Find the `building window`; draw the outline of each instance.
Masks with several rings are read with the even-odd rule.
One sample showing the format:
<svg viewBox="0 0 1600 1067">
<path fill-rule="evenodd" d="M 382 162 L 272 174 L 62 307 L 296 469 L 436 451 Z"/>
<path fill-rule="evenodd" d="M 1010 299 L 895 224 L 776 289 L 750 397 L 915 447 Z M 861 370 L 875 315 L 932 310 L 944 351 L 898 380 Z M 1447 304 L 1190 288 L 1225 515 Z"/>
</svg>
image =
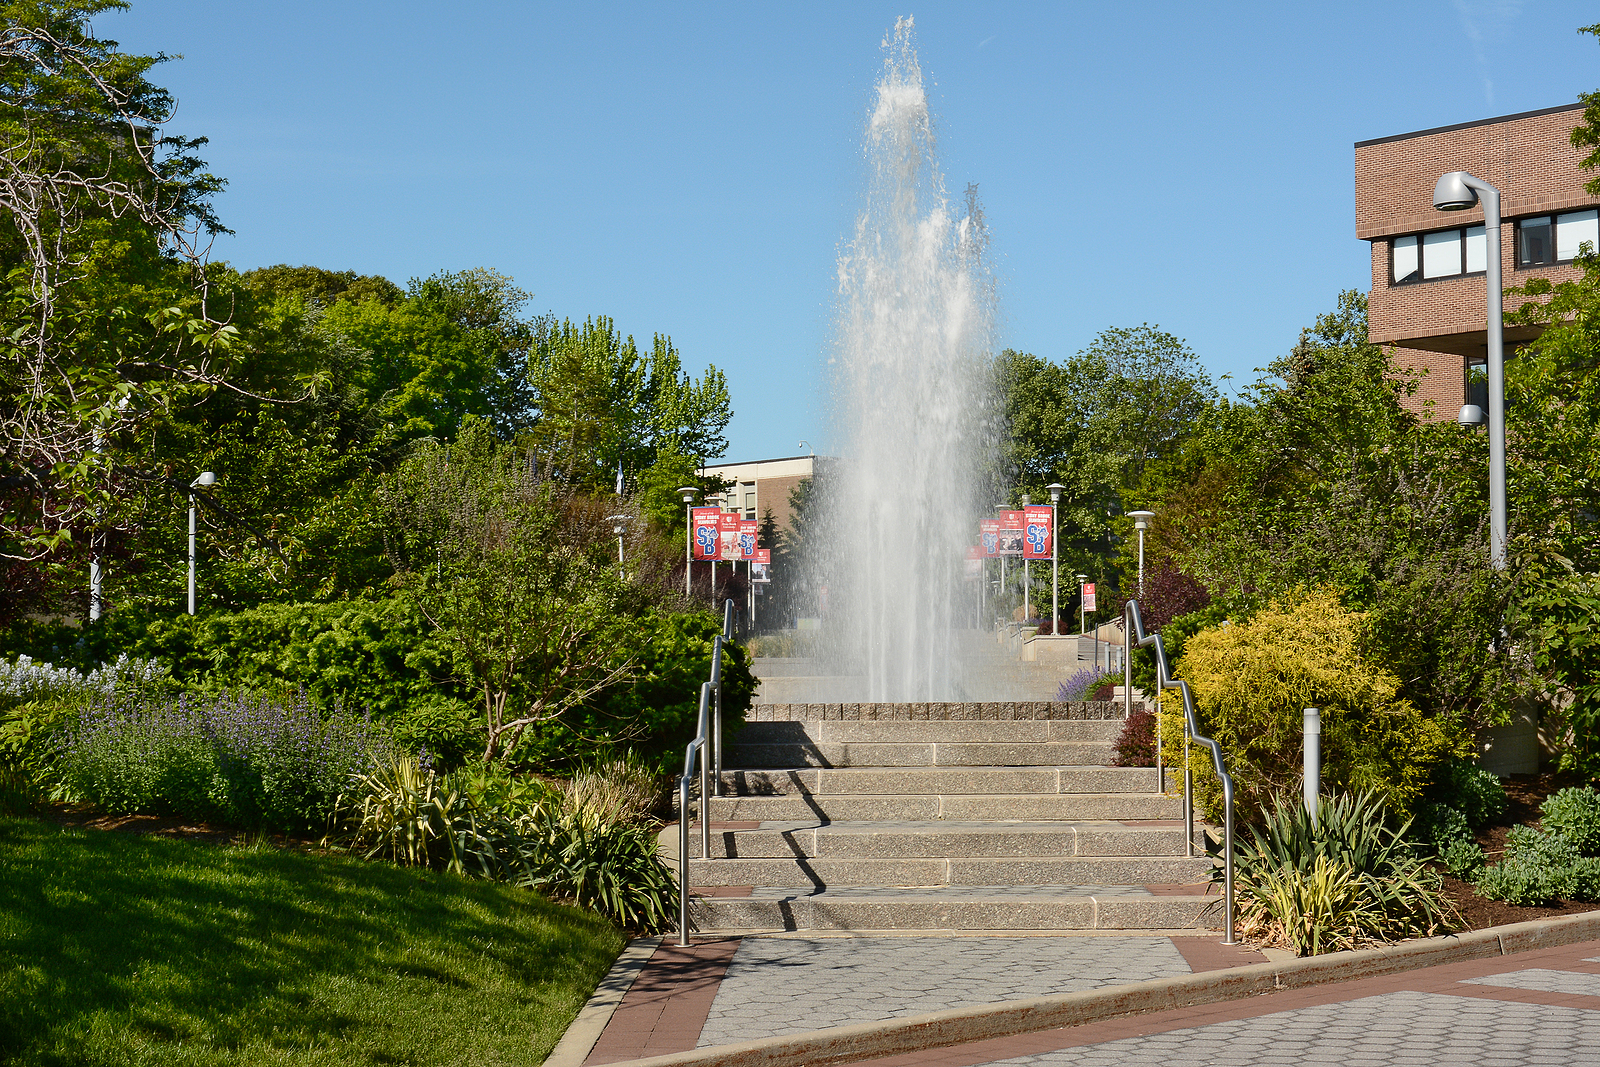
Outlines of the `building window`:
<svg viewBox="0 0 1600 1067">
<path fill-rule="evenodd" d="M 1391 245 L 1392 279 L 1394 284 L 1483 272 L 1487 267 L 1486 229 L 1480 225 L 1471 227 L 1394 238 Z"/>
<path fill-rule="evenodd" d="M 743 511 L 745 520 L 753 520 L 757 519 L 756 510 L 756 489 L 754 483 L 744 483 L 743 490 Z"/>
<path fill-rule="evenodd" d="M 1484 225 L 1401 236 L 1391 239 L 1391 285 L 1485 272 L 1487 268 L 1487 245 Z M 1517 267 L 1532 267 L 1573 262 L 1585 241 L 1600 252 L 1600 208 L 1522 219 L 1515 222 L 1515 253 Z"/>
<path fill-rule="evenodd" d="M 1586 242 L 1600 249 L 1600 212 L 1589 210 L 1523 219 L 1517 223 L 1517 254 L 1519 267 L 1529 267 L 1573 261 L 1576 257 L 1582 244 Z"/>
<path fill-rule="evenodd" d="M 1464 403 L 1475 405 L 1486 411 L 1488 407 L 1488 381 L 1486 356 L 1467 356 L 1465 362 Z"/>
</svg>

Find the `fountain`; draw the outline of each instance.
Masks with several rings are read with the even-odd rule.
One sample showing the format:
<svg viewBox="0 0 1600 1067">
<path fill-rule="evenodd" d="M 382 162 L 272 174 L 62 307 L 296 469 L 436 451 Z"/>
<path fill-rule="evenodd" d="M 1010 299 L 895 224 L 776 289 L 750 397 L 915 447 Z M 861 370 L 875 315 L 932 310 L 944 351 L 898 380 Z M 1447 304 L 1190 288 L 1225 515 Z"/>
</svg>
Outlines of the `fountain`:
<svg viewBox="0 0 1600 1067">
<path fill-rule="evenodd" d="M 991 504 L 992 393 L 990 379 L 995 312 L 993 283 L 984 260 L 985 232 L 974 186 L 958 214 L 944 188 L 910 17 L 902 18 L 884 44 L 885 64 L 865 133 L 864 148 L 870 174 L 865 206 L 839 257 L 834 370 L 834 417 L 842 454 L 823 499 L 825 548 L 812 554 L 812 584 L 828 590 L 825 620 L 833 674 L 861 678 L 856 701 L 901 702 L 972 699 L 961 683 L 958 633 L 974 626 L 976 587 L 964 580 L 964 550 L 976 540 L 976 517 Z"/>
</svg>

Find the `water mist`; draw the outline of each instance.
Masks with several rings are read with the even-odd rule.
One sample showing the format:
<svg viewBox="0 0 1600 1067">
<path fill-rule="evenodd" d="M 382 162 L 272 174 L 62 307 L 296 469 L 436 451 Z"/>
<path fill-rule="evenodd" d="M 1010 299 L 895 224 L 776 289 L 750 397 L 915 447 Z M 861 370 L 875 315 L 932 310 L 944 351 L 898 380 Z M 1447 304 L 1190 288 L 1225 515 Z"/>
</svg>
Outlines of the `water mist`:
<svg viewBox="0 0 1600 1067">
<path fill-rule="evenodd" d="M 990 442 L 993 285 L 983 259 L 986 234 L 973 188 L 959 211 L 952 207 L 938 167 L 927 99 L 913 42 L 913 22 L 906 17 L 883 44 L 887 56 L 863 139 L 870 180 L 864 208 L 839 258 L 834 365 L 834 413 L 842 461 L 825 475 L 826 552 L 813 557 L 812 583 L 828 589 L 824 624 L 836 673 L 862 678 L 856 700 L 897 702 L 962 699 L 956 634 L 975 624 L 977 587 L 963 576 L 965 548 L 976 541 L 976 516 L 994 502 L 984 498 Z"/>
</svg>

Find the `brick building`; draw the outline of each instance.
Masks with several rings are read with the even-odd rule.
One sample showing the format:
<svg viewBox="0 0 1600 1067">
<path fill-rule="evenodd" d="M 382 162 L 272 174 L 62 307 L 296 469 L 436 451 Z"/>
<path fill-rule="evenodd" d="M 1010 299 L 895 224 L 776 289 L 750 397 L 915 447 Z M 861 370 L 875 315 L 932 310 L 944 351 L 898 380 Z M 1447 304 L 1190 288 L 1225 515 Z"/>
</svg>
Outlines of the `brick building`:
<svg viewBox="0 0 1600 1067">
<path fill-rule="evenodd" d="M 734 484 L 719 500 L 711 499 L 707 503 L 720 503 L 724 510 L 738 512 L 743 518 L 759 520 L 770 510 L 780 531 L 786 531 L 791 527 L 790 493 L 802 480 L 812 477 L 828 463 L 828 457 L 806 456 L 713 465 L 703 469 L 705 474 L 718 476 Z"/>
<path fill-rule="evenodd" d="M 1356 236 L 1371 244 L 1372 282 L 1369 304 L 1369 339 L 1394 348 L 1396 365 L 1427 372 L 1410 406 L 1435 418 L 1452 418 L 1464 402 L 1483 403 L 1483 368 L 1486 358 L 1486 241 L 1481 206 L 1464 212 L 1438 212 L 1431 201 L 1435 184 L 1442 174 L 1461 169 L 1496 187 L 1501 193 L 1502 279 L 1506 287 L 1519 286 L 1535 276 L 1558 281 L 1578 276 L 1572 260 L 1582 241 L 1600 243 L 1600 200 L 1582 188 L 1594 176 L 1579 167 L 1583 153 L 1570 143 L 1570 133 L 1582 120 L 1583 104 L 1574 104 L 1359 142 L 1354 147 Z M 1537 335 L 1537 330 L 1520 327 L 1505 330 L 1506 355 Z"/>
</svg>

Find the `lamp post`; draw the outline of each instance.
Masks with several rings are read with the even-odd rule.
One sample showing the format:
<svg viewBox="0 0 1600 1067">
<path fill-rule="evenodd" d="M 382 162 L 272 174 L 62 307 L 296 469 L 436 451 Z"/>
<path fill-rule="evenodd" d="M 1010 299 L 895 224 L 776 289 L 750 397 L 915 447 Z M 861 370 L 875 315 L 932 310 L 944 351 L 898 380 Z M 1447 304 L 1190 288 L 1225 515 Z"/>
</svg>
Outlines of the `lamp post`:
<svg viewBox="0 0 1600 1067">
<path fill-rule="evenodd" d="M 685 593 L 686 597 L 691 595 L 692 551 L 695 534 L 692 513 L 692 509 L 695 496 L 699 491 L 697 487 L 681 487 L 677 490 L 686 506 L 686 552 Z"/>
<path fill-rule="evenodd" d="M 1481 201 L 1484 213 L 1486 240 L 1488 420 L 1490 459 L 1489 483 L 1490 499 L 1490 556 L 1493 569 L 1504 570 L 1506 562 L 1507 518 L 1502 295 L 1501 284 L 1501 232 L 1500 197 L 1497 189 L 1462 170 L 1441 175 L 1434 192 L 1434 208 L 1443 211 L 1467 210 Z M 1462 424 L 1472 424 L 1479 420 L 1465 405 L 1459 417 Z"/>
<path fill-rule="evenodd" d="M 210 471 L 204 471 L 190 485 L 188 519 L 188 595 L 187 605 L 188 614 L 192 616 L 196 614 L 196 532 L 197 512 L 194 490 L 199 487 L 208 487 L 215 483 L 216 475 Z"/>
<path fill-rule="evenodd" d="M 1080 610 L 1080 634 L 1086 633 L 1086 615 L 1084 601 L 1084 586 L 1087 580 L 1088 575 L 1079 573 L 1074 576 L 1078 579 L 1079 588 Z"/>
<path fill-rule="evenodd" d="M 1050 495 L 1052 505 L 1051 534 L 1052 556 L 1052 605 L 1051 628 L 1052 634 L 1057 634 L 1059 625 L 1058 586 L 1058 558 L 1057 543 L 1058 523 L 1056 519 L 1060 497 L 1065 487 L 1060 483 L 1052 483 L 1045 487 Z"/>
<path fill-rule="evenodd" d="M 1031 612 L 1031 580 L 1030 561 L 1025 555 L 1024 560 L 1024 576 L 1023 580 L 1024 594 L 1024 622 L 1032 617 Z M 1025 510 L 1031 501 L 1029 494 L 1024 494 L 1021 499 Z"/>
<path fill-rule="evenodd" d="M 1149 521 L 1155 517 L 1155 513 L 1147 510 L 1138 510 L 1128 513 L 1129 517 L 1134 519 L 1139 541 L 1138 558 L 1138 585 L 1139 597 L 1142 602 L 1144 595 L 1143 580 L 1144 576 L 1145 558 L 1144 550 L 1145 542 L 1145 532 L 1148 527 Z"/>
</svg>

